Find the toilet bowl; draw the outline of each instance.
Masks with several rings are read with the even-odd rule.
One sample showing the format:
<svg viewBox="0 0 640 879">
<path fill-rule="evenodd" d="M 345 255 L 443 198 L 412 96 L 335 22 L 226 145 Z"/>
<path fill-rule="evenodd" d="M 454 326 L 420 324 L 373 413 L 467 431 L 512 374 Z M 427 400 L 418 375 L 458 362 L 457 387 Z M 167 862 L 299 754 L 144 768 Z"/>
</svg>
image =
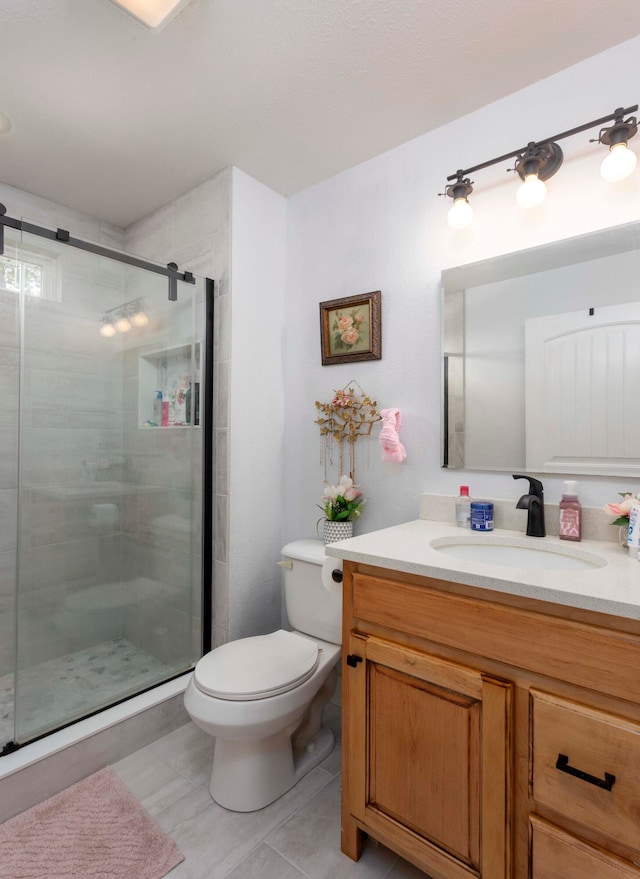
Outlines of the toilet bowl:
<svg viewBox="0 0 640 879">
<path fill-rule="evenodd" d="M 315 539 L 289 543 L 282 552 L 285 557 L 285 602 L 293 631 L 279 630 L 270 634 L 240 639 L 221 646 L 207 654 L 198 662 L 184 695 L 185 708 L 195 723 L 216 739 L 209 793 L 217 803 L 230 810 L 244 812 L 260 809 L 284 794 L 305 774 L 327 756 L 334 748 L 334 736 L 330 729 L 322 725 L 322 710 L 333 693 L 337 679 L 337 665 L 341 652 L 341 596 L 323 586 L 321 570 L 325 557 L 323 544 Z"/>
<path fill-rule="evenodd" d="M 138 577 L 132 580 L 97 584 L 83 588 L 69 595 L 60 606 L 53 617 L 58 630 L 69 637 L 77 639 L 79 633 L 86 635 L 89 643 L 110 640 L 121 635 L 123 630 L 123 620 L 139 607 L 147 605 L 152 601 L 169 601 L 179 594 L 175 587 L 146 577 Z"/>
</svg>

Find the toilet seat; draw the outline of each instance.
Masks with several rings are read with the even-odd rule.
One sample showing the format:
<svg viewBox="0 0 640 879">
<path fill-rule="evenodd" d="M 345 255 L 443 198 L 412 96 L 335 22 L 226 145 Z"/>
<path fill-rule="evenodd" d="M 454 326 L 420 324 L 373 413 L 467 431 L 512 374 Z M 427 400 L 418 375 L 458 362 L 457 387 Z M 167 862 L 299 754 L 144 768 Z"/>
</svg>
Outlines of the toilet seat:
<svg viewBox="0 0 640 879">
<path fill-rule="evenodd" d="M 249 637 L 224 644 L 210 652 L 198 662 L 194 671 L 194 682 L 199 690 L 216 698 L 233 701 L 259 700 L 283 693 L 295 688 L 313 675 L 318 663 L 319 649 L 317 643 L 296 633 L 282 630 L 266 635 Z"/>
</svg>

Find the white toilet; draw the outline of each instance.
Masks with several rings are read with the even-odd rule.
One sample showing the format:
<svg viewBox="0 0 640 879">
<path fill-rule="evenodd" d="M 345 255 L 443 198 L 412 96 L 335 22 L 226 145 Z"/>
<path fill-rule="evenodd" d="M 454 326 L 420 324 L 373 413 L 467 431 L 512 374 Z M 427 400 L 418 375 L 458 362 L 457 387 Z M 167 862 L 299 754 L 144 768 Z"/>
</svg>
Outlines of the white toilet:
<svg viewBox="0 0 640 879">
<path fill-rule="evenodd" d="M 334 734 L 321 723 L 322 710 L 334 691 L 337 679 L 337 665 L 341 652 L 342 599 L 340 586 L 330 589 L 323 586 L 322 567 L 325 560 L 324 544 L 318 540 L 308 539 L 288 543 L 283 550 L 285 600 L 288 618 L 295 631 L 280 630 L 271 634 L 241 639 L 222 645 L 204 656 L 197 664 L 184 696 L 185 707 L 195 724 L 216 738 L 210 788 L 213 799 L 227 809 L 244 812 L 260 809 L 277 799 L 331 752 L 334 746 Z"/>
</svg>

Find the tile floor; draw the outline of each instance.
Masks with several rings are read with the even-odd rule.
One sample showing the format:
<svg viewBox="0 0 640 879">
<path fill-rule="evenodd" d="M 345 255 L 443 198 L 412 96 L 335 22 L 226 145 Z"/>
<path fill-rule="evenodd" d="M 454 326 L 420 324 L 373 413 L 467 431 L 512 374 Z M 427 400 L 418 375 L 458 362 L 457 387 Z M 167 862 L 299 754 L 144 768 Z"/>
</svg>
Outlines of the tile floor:
<svg viewBox="0 0 640 879">
<path fill-rule="evenodd" d="M 310 772 L 289 792 L 265 809 L 251 813 L 235 813 L 224 810 L 210 799 L 208 788 L 213 746 L 212 739 L 190 722 L 117 763 L 112 767 L 156 821 L 176 841 L 186 859 L 168 875 L 168 879 L 353 879 L 428 879 L 426 875 L 384 847 L 367 839 L 360 862 L 353 862 L 340 852 L 340 745 L 317 767 Z M 339 709 L 329 704 L 326 719 L 339 734 Z"/>
</svg>

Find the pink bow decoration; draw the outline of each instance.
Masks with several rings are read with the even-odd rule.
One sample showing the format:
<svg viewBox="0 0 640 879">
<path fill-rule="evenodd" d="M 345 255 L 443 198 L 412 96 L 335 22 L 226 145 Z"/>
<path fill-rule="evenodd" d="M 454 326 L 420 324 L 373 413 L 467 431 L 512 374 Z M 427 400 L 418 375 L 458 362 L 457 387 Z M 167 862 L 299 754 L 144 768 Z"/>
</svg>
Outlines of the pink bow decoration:
<svg viewBox="0 0 640 879">
<path fill-rule="evenodd" d="M 398 432 L 402 424 L 401 414 L 399 409 L 391 408 L 393 409 L 383 409 L 380 413 L 383 423 L 379 436 L 379 441 L 382 448 L 382 461 L 401 463 L 406 459 L 406 451 L 400 440 Z"/>
</svg>

